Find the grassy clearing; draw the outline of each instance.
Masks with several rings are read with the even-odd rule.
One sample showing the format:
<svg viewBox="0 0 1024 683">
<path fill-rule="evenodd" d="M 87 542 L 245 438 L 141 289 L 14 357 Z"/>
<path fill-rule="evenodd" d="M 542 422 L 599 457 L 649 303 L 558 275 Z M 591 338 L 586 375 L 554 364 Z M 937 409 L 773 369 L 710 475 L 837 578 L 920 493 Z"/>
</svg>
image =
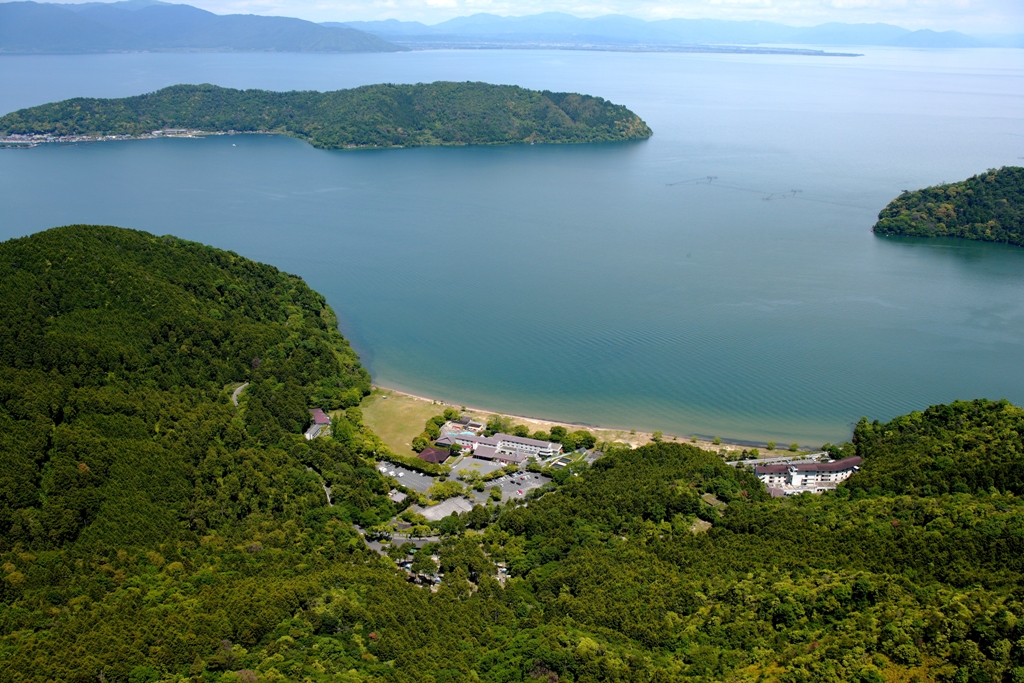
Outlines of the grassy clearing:
<svg viewBox="0 0 1024 683">
<path fill-rule="evenodd" d="M 416 455 L 411 448 L 411 440 L 422 432 L 426 421 L 435 415 L 442 413 L 446 406 L 385 389 L 375 388 L 362 404 L 364 422 L 397 454 L 412 456 Z"/>
</svg>

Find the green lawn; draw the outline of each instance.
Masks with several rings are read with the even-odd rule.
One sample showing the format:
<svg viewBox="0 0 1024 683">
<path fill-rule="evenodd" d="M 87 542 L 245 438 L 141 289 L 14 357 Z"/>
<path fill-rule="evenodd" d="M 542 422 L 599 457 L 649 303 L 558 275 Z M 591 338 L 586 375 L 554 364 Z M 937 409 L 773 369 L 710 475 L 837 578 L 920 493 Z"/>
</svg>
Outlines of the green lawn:
<svg viewBox="0 0 1024 683">
<path fill-rule="evenodd" d="M 424 425 L 429 418 L 442 413 L 447 406 L 381 389 L 375 389 L 361 404 L 364 421 L 395 453 L 412 456 L 416 455 L 411 449 L 411 441 L 423 431 Z"/>
</svg>

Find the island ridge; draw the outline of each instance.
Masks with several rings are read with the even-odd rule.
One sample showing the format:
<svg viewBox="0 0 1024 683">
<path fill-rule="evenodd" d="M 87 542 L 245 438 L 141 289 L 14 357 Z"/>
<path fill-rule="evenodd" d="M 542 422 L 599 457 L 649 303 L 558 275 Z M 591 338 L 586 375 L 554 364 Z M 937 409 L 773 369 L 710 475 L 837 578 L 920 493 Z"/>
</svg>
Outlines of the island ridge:
<svg viewBox="0 0 1024 683">
<path fill-rule="evenodd" d="M 111 136 L 146 137 L 170 129 L 176 132 L 262 132 L 292 135 L 323 149 L 441 145 L 536 143 L 583 143 L 647 139 L 653 132 L 638 116 L 625 107 L 588 95 L 529 90 L 516 86 L 469 82 L 437 82 L 430 84 L 403 85 L 383 84 L 329 92 L 238 90 L 209 85 L 176 85 L 149 94 L 119 99 L 79 98 L 15 111 L 0 118 L 0 136 L 31 139 L 71 136 L 107 137 Z"/>
</svg>

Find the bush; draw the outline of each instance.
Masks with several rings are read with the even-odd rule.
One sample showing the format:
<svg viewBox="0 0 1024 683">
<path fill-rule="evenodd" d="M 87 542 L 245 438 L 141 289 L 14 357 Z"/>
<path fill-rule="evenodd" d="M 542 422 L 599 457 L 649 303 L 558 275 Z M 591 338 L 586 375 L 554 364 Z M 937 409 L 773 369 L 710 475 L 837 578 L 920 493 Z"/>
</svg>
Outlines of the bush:
<svg viewBox="0 0 1024 683">
<path fill-rule="evenodd" d="M 457 481 L 446 481 L 433 484 L 428 490 L 427 494 L 430 499 L 439 502 L 454 497 L 461 496 L 464 492 L 464 487 Z"/>
</svg>

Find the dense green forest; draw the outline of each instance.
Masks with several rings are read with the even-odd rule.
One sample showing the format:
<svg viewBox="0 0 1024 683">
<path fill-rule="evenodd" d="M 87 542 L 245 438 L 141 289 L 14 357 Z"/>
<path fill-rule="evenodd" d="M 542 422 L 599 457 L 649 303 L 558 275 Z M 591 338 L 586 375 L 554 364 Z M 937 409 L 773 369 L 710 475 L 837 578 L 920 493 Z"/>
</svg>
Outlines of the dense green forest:
<svg viewBox="0 0 1024 683">
<path fill-rule="evenodd" d="M 753 474 L 686 443 L 611 448 L 590 468 L 581 463 L 550 473 L 554 481 L 521 501 L 483 506 L 433 525 L 440 538 L 412 556 L 416 570 L 445 573 L 436 591 L 411 583 L 390 558 L 370 551 L 356 527 L 378 526 L 403 510 L 385 496 L 393 484 L 373 467 L 380 443 L 362 424 L 358 404 L 370 383 L 323 299 L 295 277 L 236 255 L 178 239 L 107 227 L 71 226 L 0 244 L 0 662 L 0 681 L 253 683 L 287 681 L 433 683 L 745 681 L 1019 683 L 1024 680 L 1024 508 L 1022 493 L 1024 411 L 1005 402 L 960 402 L 880 423 L 860 422 L 851 443 L 829 449 L 866 458 L 862 470 L 832 494 L 772 500 Z M 333 436 L 305 441 L 306 407 L 336 409 Z M 236 407 L 231 391 L 248 381 Z M 408 555 L 396 540 L 387 555 Z"/>
<path fill-rule="evenodd" d="M 880 214 L 873 231 L 878 234 L 929 237 L 954 237 L 1024 246 L 1024 167 L 1004 167 L 998 170 L 993 169 L 960 182 L 935 186 L 912 192 L 905 192 L 891 202 Z"/>
<path fill-rule="evenodd" d="M 325 149 L 459 144 L 572 143 L 643 139 L 653 134 L 646 124 L 628 109 L 596 97 L 474 82 L 438 82 L 430 84 L 403 85 L 383 84 L 322 93 L 314 91 L 275 92 L 259 90 L 237 90 L 208 85 L 177 85 L 144 95 L 119 99 L 78 98 L 16 111 L 0 118 L 0 134 L 95 135 L 141 135 L 168 128 L 223 132 L 265 131 L 293 135 Z"/>
</svg>

